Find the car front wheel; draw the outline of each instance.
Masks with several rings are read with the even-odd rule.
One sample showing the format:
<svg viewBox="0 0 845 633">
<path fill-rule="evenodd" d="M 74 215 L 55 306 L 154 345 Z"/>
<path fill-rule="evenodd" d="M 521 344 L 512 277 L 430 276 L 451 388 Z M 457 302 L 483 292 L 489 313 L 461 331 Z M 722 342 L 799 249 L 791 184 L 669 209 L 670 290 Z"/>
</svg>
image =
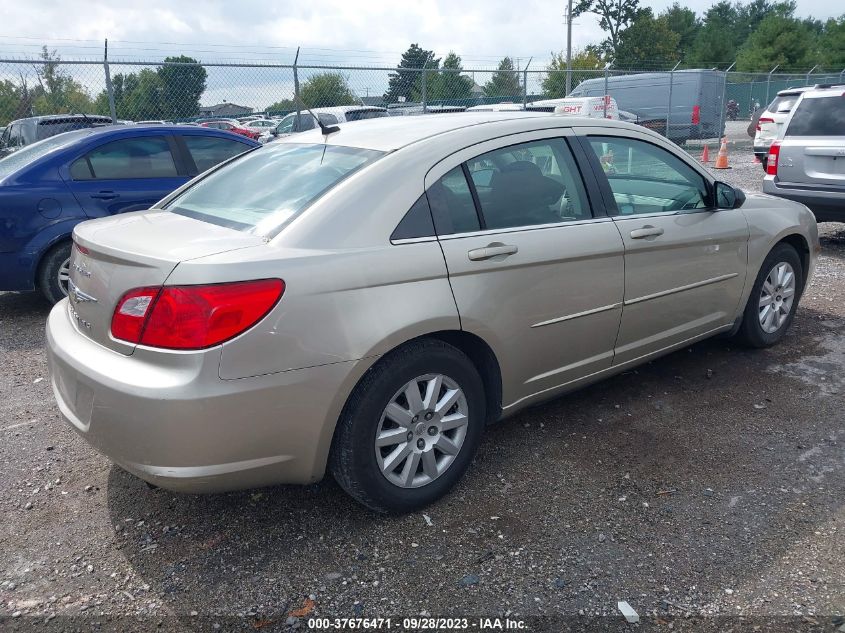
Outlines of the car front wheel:
<svg viewBox="0 0 845 633">
<path fill-rule="evenodd" d="M 800 257 L 792 246 L 783 243 L 776 246 L 765 259 L 756 279 L 744 311 L 742 324 L 739 333 L 741 340 L 750 346 L 760 348 L 772 346 L 784 337 L 794 317 L 803 288 L 803 270 Z"/>
<path fill-rule="evenodd" d="M 472 362 L 458 349 L 438 340 L 425 340 L 412 343 L 387 355 L 367 373 L 353 393 L 339 421 L 330 458 L 330 468 L 336 480 L 355 499 L 372 509 L 381 512 L 408 512 L 429 504 L 441 497 L 459 480 L 468 467 L 481 439 L 485 417 L 482 380 Z"/>
</svg>

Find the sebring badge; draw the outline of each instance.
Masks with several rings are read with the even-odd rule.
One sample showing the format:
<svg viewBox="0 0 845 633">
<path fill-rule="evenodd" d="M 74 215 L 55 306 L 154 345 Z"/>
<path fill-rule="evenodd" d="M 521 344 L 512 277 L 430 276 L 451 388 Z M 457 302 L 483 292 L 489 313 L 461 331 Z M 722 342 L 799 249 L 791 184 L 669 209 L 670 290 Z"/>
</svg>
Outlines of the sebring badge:
<svg viewBox="0 0 845 633">
<path fill-rule="evenodd" d="M 68 280 L 68 292 L 69 296 L 75 303 L 94 302 L 98 301 L 96 298 L 82 291 L 70 280 Z"/>
</svg>

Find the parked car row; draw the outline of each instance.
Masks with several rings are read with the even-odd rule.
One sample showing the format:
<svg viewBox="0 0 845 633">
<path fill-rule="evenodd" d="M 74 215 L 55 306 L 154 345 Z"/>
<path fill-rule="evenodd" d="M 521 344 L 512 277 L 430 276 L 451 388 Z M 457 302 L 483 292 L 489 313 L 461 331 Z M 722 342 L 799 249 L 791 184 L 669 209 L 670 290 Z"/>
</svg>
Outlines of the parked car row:
<svg viewBox="0 0 845 633">
<path fill-rule="evenodd" d="M 819 221 L 845 221 L 845 84 L 818 86 L 795 95 L 794 104 L 782 122 L 776 138 L 769 147 L 765 165 L 766 173 L 763 183 L 763 192 L 802 203 L 811 209 Z"/>
<path fill-rule="evenodd" d="M 49 301 L 56 302 L 67 294 L 68 270 L 73 228 L 84 220 L 148 208 L 193 177 L 232 157 L 259 146 L 255 140 L 212 128 L 165 125 L 113 126 L 80 129 L 59 134 L 23 147 L 0 161 L 0 290 L 40 290 Z M 41 129 L 36 121 L 34 130 Z"/>
</svg>

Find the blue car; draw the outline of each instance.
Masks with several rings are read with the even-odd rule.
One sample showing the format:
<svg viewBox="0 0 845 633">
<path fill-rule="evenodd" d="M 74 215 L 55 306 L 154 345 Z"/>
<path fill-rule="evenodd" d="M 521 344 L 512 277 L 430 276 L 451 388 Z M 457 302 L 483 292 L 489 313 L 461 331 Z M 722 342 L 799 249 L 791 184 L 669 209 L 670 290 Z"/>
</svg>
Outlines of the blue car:
<svg viewBox="0 0 845 633">
<path fill-rule="evenodd" d="M 210 128 L 168 125 L 149 126 L 112 126 L 66 132 L 23 148 L 0 161 L 0 290 L 24 291 L 38 288 L 52 304 L 66 296 L 72 231 L 76 224 L 85 220 L 131 211 L 146 209 L 196 175 L 228 159 L 261 145 L 249 138 Z"/>
</svg>

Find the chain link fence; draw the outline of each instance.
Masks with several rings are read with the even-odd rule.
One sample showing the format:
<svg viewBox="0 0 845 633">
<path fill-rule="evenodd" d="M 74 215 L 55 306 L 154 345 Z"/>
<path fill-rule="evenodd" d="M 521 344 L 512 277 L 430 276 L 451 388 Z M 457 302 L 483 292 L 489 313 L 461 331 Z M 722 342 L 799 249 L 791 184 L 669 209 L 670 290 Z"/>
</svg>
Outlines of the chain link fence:
<svg viewBox="0 0 845 633">
<path fill-rule="evenodd" d="M 198 63 L 193 61 L 59 60 L 45 56 L 37 59 L 0 59 L 0 127 L 23 117 L 71 113 L 105 115 L 124 122 L 157 121 L 189 122 L 213 117 L 281 116 L 305 106 L 313 108 L 353 105 L 387 107 L 392 114 L 449 111 L 491 104 L 512 103 L 521 106 L 565 96 L 613 96 L 624 115 L 676 140 L 721 136 L 726 119 L 748 119 L 757 107 L 765 107 L 782 88 L 843 81 L 845 71 L 794 73 L 742 73 L 713 70 L 623 70 L 453 69 L 414 69 L 382 67 L 247 63 Z"/>
</svg>

